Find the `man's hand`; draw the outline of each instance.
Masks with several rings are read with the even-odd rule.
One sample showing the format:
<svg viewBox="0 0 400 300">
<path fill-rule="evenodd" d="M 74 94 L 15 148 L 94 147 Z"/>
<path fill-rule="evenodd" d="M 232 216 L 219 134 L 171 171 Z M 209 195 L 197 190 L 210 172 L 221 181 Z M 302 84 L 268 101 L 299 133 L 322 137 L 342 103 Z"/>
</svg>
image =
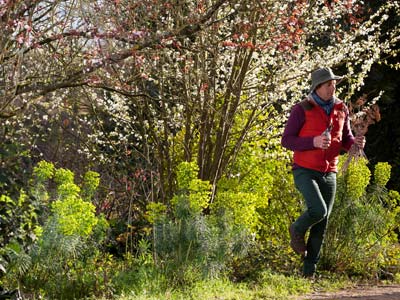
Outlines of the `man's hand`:
<svg viewBox="0 0 400 300">
<path fill-rule="evenodd" d="M 355 144 L 361 149 L 363 149 L 365 145 L 366 141 L 365 136 L 356 136 L 355 139 Z"/>
<path fill-rule="evenodd" d="M 323 134 L 319 136 L 315 136 L 313 140 L 313 144 L 315 148 L 319 148 L 324 149 L 330 148 L 329 147 L 331 143 L 331 139 L 325 135 Z"/>
</svg>

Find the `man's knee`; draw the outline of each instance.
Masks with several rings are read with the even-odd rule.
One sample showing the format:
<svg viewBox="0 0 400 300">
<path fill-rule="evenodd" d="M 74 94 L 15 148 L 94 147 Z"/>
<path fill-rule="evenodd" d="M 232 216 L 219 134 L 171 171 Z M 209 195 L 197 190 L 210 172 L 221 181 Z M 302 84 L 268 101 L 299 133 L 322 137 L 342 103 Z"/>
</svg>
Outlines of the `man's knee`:
<svg viewBox="0 0 400 300">
<path fill-rule="evenodd" d="M 326 218 L 328 213 L 326 209 L 322 207 L 318 209 L 310 209 L 308 212 L 310 217 L 314 223 L 320 222 L 321 221 Z"/>
</svg>

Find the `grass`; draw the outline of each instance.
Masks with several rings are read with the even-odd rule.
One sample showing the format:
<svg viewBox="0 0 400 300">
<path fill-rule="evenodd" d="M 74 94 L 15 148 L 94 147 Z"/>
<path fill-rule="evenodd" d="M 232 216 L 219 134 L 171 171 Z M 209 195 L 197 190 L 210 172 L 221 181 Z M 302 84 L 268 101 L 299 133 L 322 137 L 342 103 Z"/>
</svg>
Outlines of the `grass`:
<svg viewBox="0 0 400 300">
<path fill-rule="evenodd" d="M 227 279 L 216 279 L 196 282 L 189 286 L 178 289 L 168 288 L 163 291 L 157 291 L 143 290 L 139 293 L 133 291 L 115 298 L 117 300 L 244 300 L 265 300 L 269 299 L 280 300 L 296 299 L 296 296 L 303 295 L 318 290 L 330 291 L 353 285 L 351 281 L 345 278 L 334 277 L 330 274 L 326 274 L 317 280 L 313 281 L 296 276 L 287 276 L 280 274 L 274 274 L 270 272 L 263 272 L 256 282 L 245 282 L 235 283 Z"/>
</svg>

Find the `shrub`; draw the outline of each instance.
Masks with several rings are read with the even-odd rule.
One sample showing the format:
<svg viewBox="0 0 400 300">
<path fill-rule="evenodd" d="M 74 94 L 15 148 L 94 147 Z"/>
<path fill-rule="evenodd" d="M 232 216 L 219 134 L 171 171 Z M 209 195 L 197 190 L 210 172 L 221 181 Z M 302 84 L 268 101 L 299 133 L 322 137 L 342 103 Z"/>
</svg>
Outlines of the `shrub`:
<svg viewBox="0 0 400 300">
<path fill-rule="evenodd" d="M 390 167 L 385 163 L 378 163 L 375 167 L 375 182 L 370 182 L 370 172 L 365 159 L 359 159 L 351 162 L 347 173 L 338 176 L 338 191 L 328 228 L 322 260 L 322 264 L 328 269 L 360 275 L 366 277 L 375 277 L 380 275 L 383 271 L 392 266 L 392 261 L 400 259 L 400 252 L 397 243 L 397 237 L 394 230 L 398 227 L 399 210 L 393 203 L 398 201 L 393 199 L 394 193 L 386 190 L 383 186 L 390 178 Z"/>
<path fill-rule="evenodd" d="M 248 256 L 241 260 L 235 263 L 235 276 L 241 278 L 252 278 L 261 271 L 267 269 L 292 274 L 294 270 L 298 269 L 300 262 L 294 254 L 289 245 L 289 234 L 288 230 L 289 226 L 299 215 L 302 211 L 304 206 L 302 197 L 295 187 L 292 174 L 290 162 L 285 156 L 287 152 L 281 150 L 269 153 L 263 159 L 261 166 L 265 175 L 259 178 L 260 182 L 256 184 L 265 184 L 264 189 L 268 189 L 268 193 L 259 198 L 262 204 L 257 206 L 255 216 L 250 216 L 254 219 L 257 215 L 254 225 L 257 241 L 257 246 L 252 248 Z M 240 218 L 240 209 L 238 209 L 238 215 Z M 265 178 L 271 178 L 266 181 Z"/>
<path fill-rule="evenodd" d="M 28 268 L 29 262 L 25 256 L 20 264 L 13 259 L 20 254 L 29 249 L 36 240 L 41 231 L 37 221 L 38 220 L 37 215 L 38 204 L 32 199 L 21 189 L 19 198 L 15 200 L 8 196 L 4 195 L 0 195 L 0 218 L 1 216 L 0 229 L 1 233 L 0 238 L 0 280 L 3 275 L 12 276 L 8 274 L 14 270 L 18 273 L 24 272 Z"/>
<path fill-rule="evenodd" d="M 211 210 L 217 211 L 223 210 L 231 214 L 236 225 L 244 227 L 253 234 L 257 233 L 260 227 L 260 220 L 263 216 L 258 212 L 268 206 L 268 201 L 270 200 L 272 183 L 274 179 L 272 174 L 269 171 L 269 160 L 266 156 L 264 149 L 257 142 L 252 143 L 247 143 L 243 145 L 240 154 L 231 168 L 229 173 L 222 177 L 218 183 L 216 196 L 214 201 L 211 205 Z"/>
<path fill-rule="evenodd" d="M 193 163 L 182 163 L 178 169 L 178 185 L 180 189 L 173 199 L 172 211 L 170 215 L 166 214 L 162 217 L 154 217 L 154 212 L 149 214 L 155 222 L 153 228 L 153 233 L 155 264 L 160 267 L 165 276 L 178 284 L 188 284 L 203 278 L 216 277 L 227 270 L 229 263 L 235 257 L 245 253 L 249 243 L 249 236 L 243 228 L 236 225 L 225 211 L 219 210 L 210 215 L 203 215 L 202 209 L 209 198 L 210 184 L 197 179 L 194 175 L 197 169 Z"/>
<path fill-rule="evenodd" d="M 81 197 L 81 188 L 74 183 L 74 174 L 69 170 L 55 168 L 50 162 L 40 162 L 34 169 L 32 184 L 32 195 L 42 203 L 43 209 L 41 209 L 43 222 L 40 235 L 29 251 L 18 249 L 14 253 L 14 266 L 22 266 L 21 262 L 25 262 L 25 268 L 14 268 L 7 276 L 7 283 L 20 286 L 24 291 L 54 299 L 74 299 L 89 296 L 109 288 L 107 278 L 104 274 L 107 265 L 111 263 L 110 257 L 101 253 L 98 249 L 108 225 L 104 218 L 96 216 L 94 205 Z M 55 192 L 51 191 L 52 179 L 55 184 Z"/>
</svg>

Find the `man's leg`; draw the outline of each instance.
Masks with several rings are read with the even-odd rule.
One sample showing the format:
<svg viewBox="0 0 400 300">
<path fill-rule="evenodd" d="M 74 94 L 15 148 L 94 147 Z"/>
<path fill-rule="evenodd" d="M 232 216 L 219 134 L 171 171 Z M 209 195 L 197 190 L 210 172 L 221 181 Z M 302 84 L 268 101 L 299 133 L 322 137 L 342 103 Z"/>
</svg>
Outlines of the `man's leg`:
<svg viewBox="0 0 400 300">
<path fill-rule="evenodd" d="M 303 196 L 307 209 L 293 224 L 293 229 L 299 234 L 304 236 L 307 230 L 313 225 L 319 222 L 324 219 L 327 215 L 328 211 L 328 207 L 327 207 L 319 186 L 319 182 L 323 173 L 303 168 L 293 170 L 295 184 L 297 188 Z"/>
<path fill-rule="evenodd" d="M 313 276 L 316 270 L 316 265 L 320 257 L 320 252 L 323 242 L 324 237 L 326 230 L 329 217 L 332 210 L 333 205 L 336 191 L 336 173 L 327 173 L 319 180 L 318 184 L 327 208 L 327 214 L 325 218 L 311 227 L 309 237 L 307 243 L 307 255 L 304 260 L 304 265 L 303 272 L 304 276 Z"/>
</svg>

